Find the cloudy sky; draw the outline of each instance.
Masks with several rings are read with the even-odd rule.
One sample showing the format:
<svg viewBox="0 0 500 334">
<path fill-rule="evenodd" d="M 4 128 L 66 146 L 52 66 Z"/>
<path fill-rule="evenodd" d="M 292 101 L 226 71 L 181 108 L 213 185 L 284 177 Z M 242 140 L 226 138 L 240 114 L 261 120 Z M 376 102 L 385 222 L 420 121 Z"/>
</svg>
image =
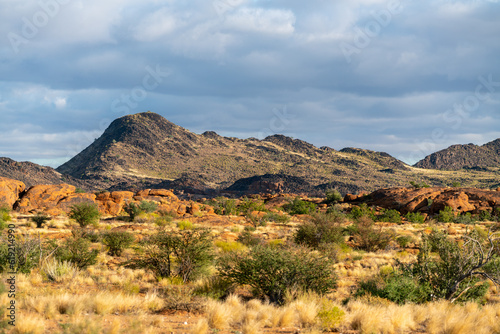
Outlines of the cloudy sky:
<svg viewBox="0 0 500 334">
<path fill-rule="evenodd" d="M 0 155 L 20 161 L 27 160 L 56 167 L 82 150 L 103 132 L 112 120 L 125 115 L 150 110 L 196 133 L 212 130 L 226 136 L 265 138 L 269 134 L 280 133 L 331 148 L 357 147 L 386 152 L 408 163 L 413 163 L 430 153 L 457 143 L 483 144 L 500 137 L 500 2 L 496 0 L 307 0 L 39 0 L 0 0 Z"/>
</svg>

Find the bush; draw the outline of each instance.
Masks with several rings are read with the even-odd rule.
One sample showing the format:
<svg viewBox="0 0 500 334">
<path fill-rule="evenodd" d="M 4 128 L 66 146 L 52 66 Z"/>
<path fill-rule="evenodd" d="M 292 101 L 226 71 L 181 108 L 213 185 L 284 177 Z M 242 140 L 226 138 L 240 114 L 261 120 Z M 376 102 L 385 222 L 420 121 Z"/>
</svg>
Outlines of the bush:
<svg viewBox="0 0 500 334">
<path fill-rule="evenodd" d="M 255 296 L 269 299 L 272 303 L 283 304 L 287 291 L 309 291 L 324 295 L 336 286 L 336 276 L 329 260 L 303 249 L 289 250 L 278 247 L 256 246 L 250 250 L 249 254 L 229 253 L 218 260 L 219 276 L 224 280 L 240 285 L 248 285 L 252 287 Z"/>
<path fill-rule="evenodd" d="M 142 246 L 138 251 L 138 256 L 125 264 L 131 267 L 149 269 L 158 277 L 162 278 L 171 277 L 179 277 L 185 282 L 193 280 L 203 275 L 214 259 L 212 239 L 208 230 L 197 228 L 199 229 L 183 230 L 177 232 L 162 230 L 146 239 L 141 242 Z"/>
<path fill-rule="evenodd" d="M 401 224 L 401 216 L 399 211 L 392 209 L 391 210 L 387 210 L 382 213 L 383 214 L 379 216 L 377 220 L 383 222 L 387 222 L 397 224 Z"/>
<path fill-rule="evenodd" d="M 312 219 L 300 225 L 294 236 L 294 242 L 300 245 L 303 245 L 317 249 L 323 244 L 331 243 L 340 244 L 344 242 L 343 230 L 341 224 L 345 219 L 342 215 L 333 213 L 327 214 L 321 214 L 319 213 L 312 216 Z"/>
<path fill-rule="evenodd" d="M 109 254 L 112 256 L 120 256 L 124 249 L 128 248 L 132 245 L 135 240 L 134 235 L 126 231 L 110 231 L 103 234 L 102 241 L 103 244 L 109 247 Z"/>
<path fill-rule="evenodd" d="M 255 246 L 262 243 L 262 241 L 259 237 L 255 236 L 252 232 L 247 229 L 245 229 L 245 230 L 241 232 L 236 241 L 246 246 Z"/>
<path fill-rule="evenodd" d="M 71 209 L 69 215 L 70 218 L 75 220 L 81 227 L 85 227 L 89 225 L 97 226 L 100 218 L 100 214 L 97 205 L 93 203 L 82 203 L 71 206 Z"/>
<path fill-rule="evenodd" d="M 325 192 L 326 200 L 325 198 L 325 203 L 328 204 L 332 204 L 340 202 L 343 200 L 343 196 L 340 193 L 340 192 L 335 189 L 327 189 Z"/>
<path fill-rule="evenodd" d="M 401 248 L 405 248 L 411 243 L 414 241 L 412 237 L 407 235 L 403 235 L 405 236 L 400 236 L 396 238 L 396 242 L 398 243 Z"/>
<path fill-rule="evenodd" d="M 429 188 L 430 186 L 424 182 L 420 182 L 410 181 L 410 185 L 411 185 L 416 189 L 425 188 Z"/>
<path fill-rule="evenodd" d="M 446 206 L 444 209 L 439 212 L 438 217 L 438 221 L 444 223 L 450 223 L 454 221 L 455 217 L 455 213 L 451 207 Z"/>
<path fill-rule="evenodd" d="M 27 274 L 31 273 L 31 271 L 39 265 L 43 257 L 44 253 L 40 237 L 29 235 L 21 235 L 17 234 L 15 238 L 15 259 L 14 264 L 9 263 L 11 259 L 10 256 L 8 246 L 10 243 L 5 237 L 0 240 L 0 270 L 3 271 L 7 270 Z"/>
<path fill-rule="evenodd" d="M 51 217 L 41 213 L 37 213 L 35 216 L 31 217 L 31 220 L 36 223 L 36 227 L 41 229 L 46 222 L 51 220 Z"/>
<path fill-rule="evenodd" d="M 412 223 L 423 224 L 425 220 L 424 216 L 419 212 L 414 212 L 416 213 L 410 212 L 405 215 L 405 216 L 408 221 Z"/>
<path fill-rule="evenodd" d="M 0 205 L 0 231 L 6 228 L 9 221 L 11 221 L 10 213 L 11 209 L 6 205 L 2 205 L 1 207 Z"/>
<path fill-rule="evenodd" d="M 237 206 L 237 210 L 245 215 L 249 215 L 250 214 L 254 211 L 260 211 L 265 212 L 269 211 L 265 208 L 264 203 L 262 200 L 253 200 L 247 197 L 243 197 L 241 200 L 240 204 Z"/>
<path fill-rule="evenodd" d="M 284 205 L 283 204 L 283 209 L 287 212 L 292 215 L 301 214 L 310 214 L 316 211 L 317 205 L 313 203 L 301 200 L 297 197 L 292 201 L 291 202 Z"/>
<path fill-rule="evenodd" d="M 372 208 L 369 208 L 366 203 L 363 203 L 359 206 L 354 206 L 351 211 L 350 216 L 352 219 L 357 220 L 363 217 L 367 217 L 373 220 L 375 220 L 375 214 Z"/>
<path fill-rule="evenodd" d="M 73 237 L 66 239 L 60 246 L 54 245 L 54 254 L 55 258 L 62 262 L 70 262 L 77 266 L 79 269 L 83 269 L 91 265 L 97 264 L 97 258 L 99 251 L 94 249 L 93 251 L 90 247 L 92 243 L 88 240 L 83 238 L 76 232 Z"/>
<path fill-rule="evenodd" d="M 272 221 L 276 223 L 284 224 L 288 223 L 291 219 L 291 217 L 285 214 L 282 214 L 274 212 L 268 212 L 263 218 L 268 221 Z"/>
<path fill-rule="evenodd" d="M 431 294 L 431 288 L 426 284 L 421 284 L 410 277 L 399 272 L 393 272 L 387 275 L 382 275 L 360 282 L 359 286 L 355 294 L 356 297 L 360 297 L 368 294 L 389 300 L 398 304 L 413 303 L 424 303 L 428 301 Z"/>
<path fill-rule="evenodd" d="M 382 227 L 376 228 L 375 223 L 371 218 L 364 216 L 359 218 L 357 222 L 352 225 L 351 229 L 352 237 L 357 249 L 366 250 L 364 251 L 372 252 L 385 249 L 388 245 L 394 238 L 394 234 L 386 231 L 382 231 Z"/>
<path fill-rule="evenodd" d="M 488 289 L 488 279 L 500 285 L 500 251 L 498 244 L 500 237 L 499 233 L 494 233 L 490 230 L 486 238 L 481 237 L 475 229 L 463 237 L 462 241 L 452 239 L 442 232 L 434 231 L 429 235 L 423 234 L 417 261 L 407 265 L 400 263 L 399 267 L 403 275 L 413 278 L 420 286 L 428 286 L 428 295 L 427 300 L 440 299 L 445 299 L 453 301 L 482 301 Z"/>
<path fill-rule="evenodd" d="M 144 213 L 151 213 L 155 212 L 158 208 L 158 204 L 153 201 L 148 201 L 142 200 L 139 205 L 139 209 Z"/>
<path fill-rule="evenodd" d="M 223 197 L 217 197 L 217 198 L 207 201 L 207 204 L 213 206 L 214 210 L 215 213 L 219 215 L 237 215 L 238 213 L 237 205 L 236 204 L 236 200 L 232 199 L 228 199 Z"/>
</svg>

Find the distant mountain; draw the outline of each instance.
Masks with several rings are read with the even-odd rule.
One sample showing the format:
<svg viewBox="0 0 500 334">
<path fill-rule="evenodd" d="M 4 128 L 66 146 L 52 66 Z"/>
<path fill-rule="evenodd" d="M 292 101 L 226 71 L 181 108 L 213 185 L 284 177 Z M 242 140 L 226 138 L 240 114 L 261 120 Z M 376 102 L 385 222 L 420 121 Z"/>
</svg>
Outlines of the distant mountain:
<svg viewBox="0 0 500 334">
<path fill-rule="evenodd" d="M 454 145 L 448 148 L 432 154 L 428 156 L 414 165 L 415 167 L 420 168 L 444 170 L 458 170 L 463 168 L 482 169 L 489 167 L 500 167 L 500 139 L 498 139 L 481 146 L 472 144 L 460 145 Z"/>
<path fill-rule="evenodd" d="M 344 184 L 357 184 L 356 187 L 369 190 L 394 183 L 394 173 L 407 171 L 410 167 L 386 153 L 350 148 L 339 151 L 326 147 L 318 148 L 309 143 L 281 135 L 274 135 L 261 140 L 253 138 L 243 139 L 221 136 L 211 131 L 198 135 L 170 122 L 158 114 L 147 112 L 122 117 L 112 122 L 100 138 L 72 159 L 58 168 L 57 171 L 81 179 L 106 181 L 109 187 L 118 184 L 124 185 L 128 181 L 143 179 L 169 181 L 177 180 L 196 185 L 197 189 L 203 184 L 206 188 L 223 190 L 241 179 L 270 174 L 286 175 L 293 184 L 297 184 L 298 177 L 312 187 L 333 182 Z M 231 190 L 244 189 L 243 183 L 234 186 Z"/>
<path fill-rule="evenodd" d="M 1 157 L 0 160 L 0 176 L 22 181 L 28 187 L 39 184 L 48 184 L 46 185 L 55 184 L 68 183 L 80 187 L 88 187 L 85 183 L 70 176 L 61 174 L 52 168 L 43 166 L 30 162 L 18 162 L 9 158 Z"/>
</svg>

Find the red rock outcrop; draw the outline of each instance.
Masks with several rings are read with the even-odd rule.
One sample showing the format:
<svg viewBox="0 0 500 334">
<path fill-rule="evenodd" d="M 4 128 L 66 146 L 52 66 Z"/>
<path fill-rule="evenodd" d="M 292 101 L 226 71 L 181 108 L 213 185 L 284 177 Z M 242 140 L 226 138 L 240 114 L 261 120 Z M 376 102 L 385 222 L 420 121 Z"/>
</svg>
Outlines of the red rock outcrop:
<svg viewBox="0 0 500 334">
<path fill-rule="evenodd" d="M 20 194 L 24 191 L 26 187 L 24 183 L 20 181 L 15 180 L 3 177 L 0 177 L 0 205 L 4 204 L 12 208 L 15 203 L 19 198 Z"/>
<path fill-rule="evenodd" d="M 465 188 L 451 188 L 435 187 L 433 188 L 422 188 L 418 189 L 410 188 L 389 188 L 377 190 L 366 197 L 358 199 L 370 205 L 374 205 L 389 209 L 395 209 L 404 214 L 411 212 L 437 213 L 447 206 L 459 213 L 471 212 L 472 213 L 477 213 L 483 210 L 491 211 L 500 207 L 500 192 L 485 189 Z"/>
<path fill-rule="evenodd" d="M 75 194 L 76 187 L 66 184 L 61 184 L 59 185 L 37 185 L 28 189 L 25 195 L 21 198 L 16 206 L 17 211 L 25 214 L 30 213 L 43 212 L 50 215 L 59 215 L 65 212 L 69 212 L 70 208 L 72 205 L 84 202 L 94 202 L 96 195 L 84 193 Z"/>
</svg>

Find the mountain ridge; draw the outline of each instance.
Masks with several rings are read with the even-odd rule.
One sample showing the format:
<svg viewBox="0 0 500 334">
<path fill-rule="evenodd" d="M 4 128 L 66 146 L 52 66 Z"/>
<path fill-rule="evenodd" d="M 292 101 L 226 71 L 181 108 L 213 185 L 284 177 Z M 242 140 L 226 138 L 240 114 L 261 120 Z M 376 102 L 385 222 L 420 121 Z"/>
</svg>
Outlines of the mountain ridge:
<svg viewBox="0 0 500 334">
<path fill-rule="evenodd" d="M 427 169 L 450 170 L 459 170 L 465 168 L 476 168 L 500 167 L 500 138 L 479 146 L 471 143 L 469 144 L 461 144 L 453 145 L 447 148 L 431 154 L 426 157 L 415 164 L 414 167 Z"/>
</svg>

